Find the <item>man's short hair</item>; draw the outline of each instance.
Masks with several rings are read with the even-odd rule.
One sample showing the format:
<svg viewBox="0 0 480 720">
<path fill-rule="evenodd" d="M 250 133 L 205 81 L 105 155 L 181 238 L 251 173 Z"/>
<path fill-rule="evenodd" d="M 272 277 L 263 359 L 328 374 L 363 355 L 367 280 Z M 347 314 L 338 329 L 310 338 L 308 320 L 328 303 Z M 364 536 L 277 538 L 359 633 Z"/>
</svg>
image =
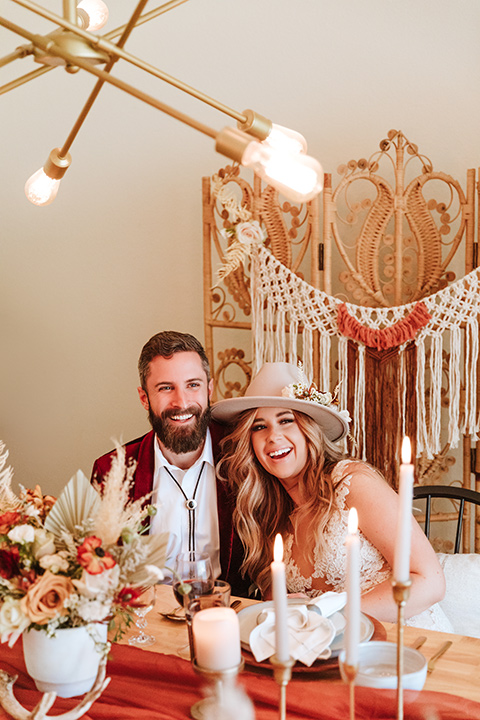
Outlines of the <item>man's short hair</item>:
<svg viewBox="0 0 480 720">
<path fill-rule="evenodd" d="M 175 354 L 181 352 L 196 352 L 199 356 L 208 381 L 210 380 L 210 368 L 208 359 L 202 344 L 191 334 L 174 331 L 163 331 L 155 335 L 146 343 L 142 349 L 139 360 L 138 365 L 139 376 L 142 389 L 146 391 L 146 383 L 150 370 L 150 363 L 155 357 L 160 356 L 166 358 L 170 358 Z"/>
</svg>

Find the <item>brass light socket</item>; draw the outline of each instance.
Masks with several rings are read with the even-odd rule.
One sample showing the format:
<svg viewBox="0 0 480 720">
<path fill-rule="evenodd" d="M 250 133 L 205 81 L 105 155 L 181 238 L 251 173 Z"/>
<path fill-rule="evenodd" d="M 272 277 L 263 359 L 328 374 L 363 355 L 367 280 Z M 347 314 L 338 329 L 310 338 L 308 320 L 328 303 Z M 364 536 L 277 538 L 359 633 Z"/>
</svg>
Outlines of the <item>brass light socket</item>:
<svg viewBox="0 0 480 720">
<path fill-rule="evenodd" d="M 248 109 L 243 111 L 243 115 L 245 115 L 246 119 L 243 123 L 239 121 L 237 125 L 239 129 L 255 137 L 261 141 L 266 140 L 272 129 L 272 121 L 250 109 Z"/>
<path fill-rule="evenodd" d="M 46 175 L 52 179 L 59 180 L 64 176 L 71 163 L 71 156 L 68 152 L 64 157 L 59 154 L 61 148 L 54 148 L 51 152 L 43 168 Z"/>
</svg>

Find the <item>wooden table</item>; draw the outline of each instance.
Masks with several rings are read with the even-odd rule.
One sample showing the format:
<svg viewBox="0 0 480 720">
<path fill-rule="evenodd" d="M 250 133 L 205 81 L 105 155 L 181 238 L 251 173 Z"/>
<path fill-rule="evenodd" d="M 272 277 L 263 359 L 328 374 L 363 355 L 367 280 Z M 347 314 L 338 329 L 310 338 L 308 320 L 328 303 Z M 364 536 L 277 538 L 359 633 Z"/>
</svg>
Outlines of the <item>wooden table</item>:
<svg viewBox="0 0 480 720">
<path fill-rule="evenodd" d="M 428 659 L 436 652 L 445 640 L 450 640 L 454 643 L 445 654 L 439 659 L 433 672 L 428 675 L 424 688 L 433 691 L 448 693 L 480 702 L 480 639 L 409 627 L 405 627 L 404 632 L 405 645 L 411 644 L 419 635 L 425 635 L 427 640 L 421 649 L 422 654 Z M 144 649 L 185 658 L 186 654 L 180 651 L 189 643 L 185 624 L 165 619 L 159 613 L 174 609 L 177 605 L 170 586 L 157 586 L 156 608 L 147 616 L 149 632 L 157 636 L 158 642 Z M 397 628 L 395 624 L 383 623 L 387 633 L 387 640 L 396 642 Z M 124 644 L 135 631 L 129 630 L 122 640 Z M 252 600 L 241 599 L 243 607 L 256 602 Z M 327 680 L 341 682 L 339 675 L 335 679 L 330 672 Z M 315 673 L 315 681 L 321 680 L 321 674 Z M 302 679 L 308 679 L 308 674 L 304 673 Z"/>
</svg>

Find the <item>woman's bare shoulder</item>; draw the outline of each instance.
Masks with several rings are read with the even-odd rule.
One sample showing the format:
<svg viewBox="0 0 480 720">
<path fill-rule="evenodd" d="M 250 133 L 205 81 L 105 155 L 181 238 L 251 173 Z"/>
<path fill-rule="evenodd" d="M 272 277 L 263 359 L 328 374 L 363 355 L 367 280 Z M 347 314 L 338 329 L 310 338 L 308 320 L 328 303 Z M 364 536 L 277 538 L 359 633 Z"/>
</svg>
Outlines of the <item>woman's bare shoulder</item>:
<svg viewBox="0 0 480 720">
<path fill-rule="evenodd" d="M 385 478 L 375 467 L 364 461 L 352 458 L 349 459 L 341 460 L 336 465 L 333 472 L 338 479 L 342 479 L 348 476 L 350 479 L 355 478 L 355 479 L 363 477 L 378 481 L 379 480 L 385 482 Z"/>
</svg>

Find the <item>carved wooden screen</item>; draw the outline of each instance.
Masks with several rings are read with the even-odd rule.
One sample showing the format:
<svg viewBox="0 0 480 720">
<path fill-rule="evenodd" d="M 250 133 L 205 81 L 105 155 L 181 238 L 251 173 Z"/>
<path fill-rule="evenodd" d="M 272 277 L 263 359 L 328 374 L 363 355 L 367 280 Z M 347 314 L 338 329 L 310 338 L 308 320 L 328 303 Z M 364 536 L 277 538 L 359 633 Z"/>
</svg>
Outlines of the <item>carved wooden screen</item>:
<svg viewBox="0 0 480 720">
<path fill-rule="evenodd" d="M 392 309 L 421 300 L 457 281 L 477 265 L 477 243 L 475 239 L 475 171 L 468 170 L 465 192 L 457 180 L 433 168 L 432 163 L 401 132 L 391 131 L 369 159 L 352 160 L 339 167 L 340 180 L 335 188 L 330 175 L 326 175 L 323 197 L 322 243 L 317 246 L 321 228 L 315 204 L 300 208 L 281 202 L 272 188 L 262 189 L 256 177 L 252 185 L 241 179 L 238 169 L 225 168 L 214 181 L 204 177 L 205 319 L 206 348 L 213 366 L 219 397 L 243 393 L 251 372 L 251 306 L 248 262 L 213 289 L 215 267 L 222 263 L 231 237 L 219 235 L 234 224 L 229 208 L 218 199 L 218 186 L 235 186 L 237 202 L 249 209 L 252 218 L 260 221 L 269 236 L 266 245 L 283 264 L 304 277 L 311 287 L 325 291 L 325 304 L 341 299 L 358 307 Z M 404 366 L 401 375 L 397 345 L 380 351 L 365 345 L 365 419 L 361 448 L 350 445 L 349 449 L 381 468 L 392 485 L 396 487 L 401 437 L 405 432 L 415 439 L 418 425 L 415 402 L 416 343 L 412 341 L 403 345 Z M 423 483 L 455 483 L 471 487 L 475 460 L 469 437 L 465 436 L 459 461 L 446 441 L 434 456 L 420 455 L 417 459 L 417 480 Z M 353 380 L 358 362 L 358 342 L 348 342 L 348 389 L 345 400 L 354 416 Z M 326 379 L 324 358 L 317 334 L 314 340 L 314 380 Z M 441 353 L 443 365 L 442 404 L 447 409 L 450 402 L 448 380 L 449 344 Z M 332 340 L 327 379 L 332 390 L 338 376 L 338 357 Z M 409 398 L 404 414 L 400 413 L 397 388 L 404 377 L 403 394 Z M 303 359 L 306 344 L 299 340 L 298 355 Z M 439 540 L 438 550 L 449 551 L 450 545 Z M 270 298 L 264 292 L 263 301 L 266 306 Z M 461 407 L 465 399 L 463 377 Z M 429 394 L 427 369 L 425 394 Z M 237 341 L 242 331 L 248 338 Z M 431 348 L 426 344 L 426 359 Z M 468 518 L 465 536 L 469 534 Z"/>
<path fill-rule="evenodd" d="M 222 281 L 218 282 L 218 270 L 226 262 L 227 252 L 235 240 L 234 229 L 242 222 L 258 221 L 267 234 L 265 245 L 284 265 L 316 287 L 319 282 L 318 260 L 319 226 L 318 199 L 300 206 L 280 199 L 276 190 L 270 186 L 263 186 L 258 177 L 250 173 L 250 182 L 241 176 L 239 166 L 227 166 L 212 177 L 203 177 L 204 294 L 205 348 L 210 362 L 215 383 L 215 399 L 243 394 L 250 380 L 252 372 L 251 302 L 249 261 L 242 263 Z"/>
<path fill-rule="evenodd" d="M 477 266 L 477 243 L 475 237 L 475 170 L 468 170 L 465 192 L 459 182 L 443 172 L 435 170 L 431 161 L 420 153 L 418 147 L 399 132 L 392 130 L 380 144 L 380 149 L 367 159 L 351 160 L 338 168 L 341 178 L 334 189 L 328 176 L 323 200 L 324 286 L 326 292 L 356 304 L 374 307 L 390 307 L 421 300 L 460 278 Z M 366 457 L 375 465 L 383 469 L 387 477 L 396 478 L 402 429 L 398 416 L 399 407 L 391 388 L 400 382 L 398 348 L 393 346 L 383 351 L 367 347 L 365 363 L 367 383 Z M 429 458 L 424 451 L 416 461 L 416 480 L 422 484 L 457 484 L 471 487 L 475 459 L 469 436 L 465 436 L 459 460 L 452 451 L 449 443 L 443 438 L 441 451 Z M 411 341 L 406 354 L 408 410 L 403 427 L 413 439 L 416 433 L 416 415 L 414 373 L 417 346 Z M 449 403 L 448 366 L 449 354 L 444 347 L 442 403 L 446 408 Z M 349 348 L 350 375 L 355 372 L 357 346 L 352 341 Z M 449 550 L 451 543 L 443 544 L 437 537 L 437 550 Z M 444 500 L 437 504 L 437 510 L 447 510 Z M 467 517 L 465 537 L 469 537 L 469 523 Z M 479 547 L 477 523 L 475 545 Z M 426 393 L 431 379 L 426 377 Z"/>
</svg>

